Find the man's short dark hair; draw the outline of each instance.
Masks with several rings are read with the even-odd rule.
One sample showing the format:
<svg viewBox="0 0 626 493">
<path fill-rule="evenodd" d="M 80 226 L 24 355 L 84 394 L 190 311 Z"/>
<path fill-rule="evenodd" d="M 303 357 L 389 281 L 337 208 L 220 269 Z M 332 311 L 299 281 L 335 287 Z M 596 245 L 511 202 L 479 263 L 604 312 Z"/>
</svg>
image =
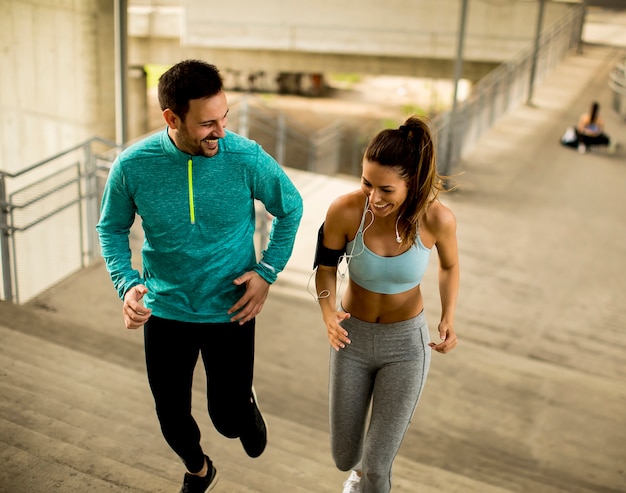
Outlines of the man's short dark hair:
<svg viewBox="0 0 626 493">
<path fill-rule="evenodd" d="M 169 69 L 159 78 L 158 95 L 161 110 L 169 109 L 184 121 L 189 108 L 189 101 L 193 99 L 200 99 L 215 96 L 223 90 L 223 81 L 218 69 L 214 65 L 198 60 L 186 60 L 176 64 Z"/>
</svg>

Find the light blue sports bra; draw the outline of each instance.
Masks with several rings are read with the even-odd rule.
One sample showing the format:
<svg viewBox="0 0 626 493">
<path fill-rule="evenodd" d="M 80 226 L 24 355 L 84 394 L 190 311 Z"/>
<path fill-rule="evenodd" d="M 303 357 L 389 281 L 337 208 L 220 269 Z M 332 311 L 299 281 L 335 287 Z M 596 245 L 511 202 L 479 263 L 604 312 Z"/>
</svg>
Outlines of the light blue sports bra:
<svg viewBox="0 0 626 493">
<path fill-rule="evenodd" d="M 358 285 L 372 292 L 384 294 L 398 294 L 409 290 L 420 284 L 428 264 L 431 250 L 424 246 L 418 234 L 415 243 L 409 250 L 397 256 L 385 257 L 378 255 L 370 250 L 365 244 L 363 239 L 365 218 L 368 210 L 368 201 L 366 200 L 365 207 L 359 228 L 354 239 L 346 244 L 350 279 Z"/>
</svg>

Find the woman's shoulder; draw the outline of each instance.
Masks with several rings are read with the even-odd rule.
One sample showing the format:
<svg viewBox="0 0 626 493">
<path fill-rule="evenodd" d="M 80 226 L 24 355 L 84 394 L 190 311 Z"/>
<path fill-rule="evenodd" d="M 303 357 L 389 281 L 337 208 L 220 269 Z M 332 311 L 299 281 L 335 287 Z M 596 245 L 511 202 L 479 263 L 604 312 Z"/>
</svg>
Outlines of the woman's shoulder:
<svg viewBox="0 0 626 493">
<path fill-rule="evenodd" d="M 443 204 L 439 199 L 434 199 L 429 205 L 424 216 L 424 221 L 425 225 L 430 232 L 436 236 L 442 233 L 453 231 L 456 229 L 456 217 L 450 208 Z"/>
<path fill-rule="evenodd" d="M 360 190 L 359 190 L 336 197 L 330 204 L 326 217 L 326 222 L 331 222 L 337 227 L 341 229 L 353 229 L 354 223 L 359 224 L 364 210 L 366 198 Z"/>
<path fill-rule="evenodd" d="M 329 207 L 329 213 L 341 215 L 357 213 L 362 214 L 364 207 L 366 198 L 360 190 L 356 190 L 336 197 L 331 203 Z"/>
</svg>

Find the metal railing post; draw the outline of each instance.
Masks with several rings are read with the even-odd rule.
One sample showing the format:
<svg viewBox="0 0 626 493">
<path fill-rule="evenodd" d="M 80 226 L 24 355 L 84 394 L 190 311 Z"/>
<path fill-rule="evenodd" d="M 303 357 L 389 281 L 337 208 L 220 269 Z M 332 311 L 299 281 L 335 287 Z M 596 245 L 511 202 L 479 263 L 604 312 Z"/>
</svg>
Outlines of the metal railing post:
<svg viewBox="0 0 626 493">
<path fill-rule="evenodd" d="M 86 213 L 86 219 L 87 259 L 89 265 L 96 256 L 96 247 L 99 241 L 97 235 L 96 228 L 99 218 L 99 205 L 97 202 L 98 195 L 97 178 L 96 170 L 97 172 L 96 160 L 90 142 L 86 142 L 84 146 L 84 152 L 85 160 L 84 167 L 85 189 L 84 197 Z M 81 203 L 78 207 L 82 207 Z"/>
<path fill-rule="evenodd" d="M 83 205 L 82 200 L 78 203 L 79 225 L 79 245 L 81 256 L 81 268 L 85 268 L 87 264 L 86 262 L 85 243 L 85 226 L 89 224 L 89 219 L 84 217 Z M 76 171 L 78 178 L 77 184 L 78 190 L 78 196 L 81 197 L 83 196 L 83 187 L 82 180 L 83 178 L 81 168 L 81 163 L 76 163 Z"/>
<path fill-rule="evenodd" d="M 276 159 L 279 164 L 284 165 L 286 153 L 287 130 L 286 119 L 285 115 L 281 113 L 278 116 L 277 126 L 276 145 Z"/>
<path fill-rule="evenodd" d="M 250 128 L 249 119 L 249 104 L 247 98 L 243 98 L 239 105 L 239 123 L 237 131 L 240 135 L 244 137 L 248 137 Z"/>
<path fill-rule="evenodd" d="M 531 66 L 529 81 L 529 90 L 526 104 L 532 105 L 533 92 L 535 83 L 537 66 L 541 39 L 542 35 L 542 29 L 545 6 L 545 0 L 539 0 L 539 7 L 536 25 L 534 44 L 532 55 Z"/>
<path fill-rule="evenodd" d="M 309 142 L 308 151 L 307 167 L 307 171 L 313 172 L 317 172 L 317 144 L 312 138 Z"/>
<path fill-rule="evenodd" d="M 11 233 L 8 220 L 9 206 L 6 195 L 5 178 L 4 174 L 0 173 L 0 253 L 2 261 L 2 268 L 3 286 L 4 300 L 13 301 L 12 282 L 12 274 L 9 240 Z"/>
<path fill-rule="evenodd" d="M 587 11 L 587 0 L 582 0 L 582 15 L 580 16 L 577 33 L 576 34 L 576 53 L 580 55 L 583 53 L 583 34 Z"/>
<path fill-rule="evenodd" d="M 444 168 L 441 172 L 446 178 L 456 163 L 455 153 L 452 148 L 454 141 L 457 124 L 458 92 L 458 85 L 463 72 L 463 63 L 466 25 L 468 13 L 468 4 L 469 0 L 461 0 L 461 10 L 459 20 L 459 27 L 457 43 L 457 49 L 454 72 L 454 80 L 452 102 L 452 108 L 450 111 L 450 119 L 451 137 L 447 142 L 443 164 Z M 447 185 L 448 178 L 445 179 Z"/>
</svg>

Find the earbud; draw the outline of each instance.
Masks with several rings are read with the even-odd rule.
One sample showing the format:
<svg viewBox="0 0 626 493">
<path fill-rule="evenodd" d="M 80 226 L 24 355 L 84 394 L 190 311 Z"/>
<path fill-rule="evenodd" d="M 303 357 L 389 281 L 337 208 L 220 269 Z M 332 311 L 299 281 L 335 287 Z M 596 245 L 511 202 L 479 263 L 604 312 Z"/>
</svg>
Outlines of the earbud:
<svg viewBox="0 0 626 493">
<path fill-rule="evenodd" d="M 398 236 L 400 235 L 396 236 L 396 239 L 397 243 L 402 243 L 402 240 L 400 236 Z"/>
</svg>

